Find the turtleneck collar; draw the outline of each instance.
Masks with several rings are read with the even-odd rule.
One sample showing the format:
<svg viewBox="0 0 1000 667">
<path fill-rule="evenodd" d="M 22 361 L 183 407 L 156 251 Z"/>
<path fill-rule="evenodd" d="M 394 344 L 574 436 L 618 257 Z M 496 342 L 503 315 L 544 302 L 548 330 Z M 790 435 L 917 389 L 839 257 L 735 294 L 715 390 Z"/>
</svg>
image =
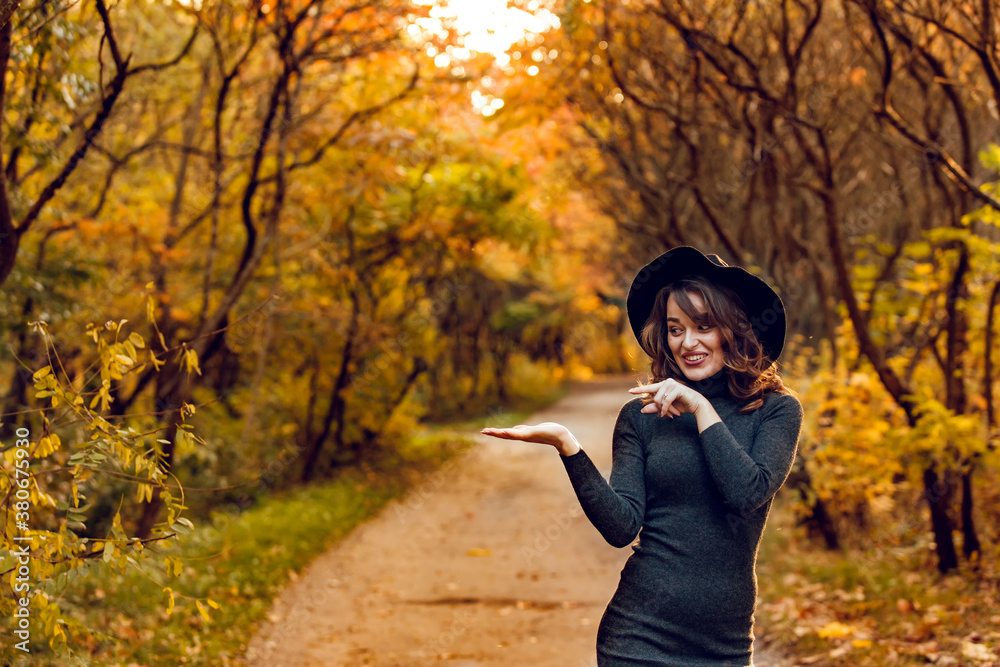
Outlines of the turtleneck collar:
<svg viewBox="0 0 1000 667">
<path fill-rule="evenodd" d="M 695 381 L 688 381 L 688 385 L 707 398 L 725 396 L 731 396 L 728 384 L 729 371 L 725 366 L 710 377 Z"/>
</svg>

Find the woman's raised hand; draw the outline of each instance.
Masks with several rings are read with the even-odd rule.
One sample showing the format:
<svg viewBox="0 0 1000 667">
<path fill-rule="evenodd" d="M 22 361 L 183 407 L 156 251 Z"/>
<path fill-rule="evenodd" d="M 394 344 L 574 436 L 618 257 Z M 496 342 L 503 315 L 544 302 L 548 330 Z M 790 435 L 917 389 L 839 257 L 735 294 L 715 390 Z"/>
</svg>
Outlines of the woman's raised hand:
<svg viewBox="0 0 1000 667">
<path fill-rule="evenodd" d="M 511 427 L 503 428 L 487 427 L 482 429 L 481 433 L 499 438 L 525 441 L 554 446 L 563 456 L 569 456 L 579 451 L 580 446 L 575 437 L 565 426 L 554 422 L 545 422 L 535 425 L 525 425 L 521 424 Z"/>
<path fill-rule="evenodd" d="M 697 391 L 678 382 L 671 377 L 661 382 L 630 388 L 629 392 L 634 394 L 649 393 L 653 395 L 653 402 L 642 407 L 641 412 L 650 414 L 658 412 L 661 417 L 668 414 L 671 418 L 686 412 L 695 413 L 698 409 L 707 399 Z"/>
</svg>

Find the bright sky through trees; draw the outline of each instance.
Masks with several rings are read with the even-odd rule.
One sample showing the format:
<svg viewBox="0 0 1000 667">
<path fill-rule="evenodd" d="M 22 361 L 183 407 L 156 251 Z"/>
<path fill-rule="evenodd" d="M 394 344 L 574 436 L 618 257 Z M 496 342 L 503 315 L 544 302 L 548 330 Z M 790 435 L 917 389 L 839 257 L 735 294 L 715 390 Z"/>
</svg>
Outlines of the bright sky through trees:
<svg viewBox="0 0 1000 667">
<path fill-rule="evenodd" d="M 466 48 L 474 51 L 492 53 L 502 65 L 509 60 L 504 51 L 512 44 L 520 40 L 527 34 L 535 34 L 560 25 L 557 17 L 546 9 L 536 0 L 529 1 L 524 9 L 509 6 L 507 0 L 439 0 L 431 11 L 431 16 L 454 20 L 457 30 L 463 34 Z M 431 0 L 422 0 L 424 4 L 432 4 Z"/>
<path fill-rule="evenodd" d="M 451 24 L 461 36 L 464 47 L 450 47 L 446 53 L 435 53 L 433 47 L 429 47 L 429 54 L 434 57 L 438 67 L 451 67 L 461 71 L 461 62 L 467 60 L 476 53 L 491 53 L 498 65 L 505 68 L 509 67 L 511 56 L 505 52 L 511 45 L 523 40 L 534 44 L 534 35 L 559 26 L 558 17 L 543 6 L 547 3 L 531 0 L 524 5 L 524 9 L 511 6 L 507 0 L 416 0 L 421 4 L 431 6 L 431 18 L 418 20 L 411 28 L 411 33 L 415 36 L 422 30 L 433 33 L 443 33 L 443 23 Z M 485 115 L 491 115 L 503 106 L 503 99 L 475 89 L 472 94 L 472 102 L 475 108 Z M 492 82 L 487 78 L 480 84 L 488 89 Z M 536 74 L 537 68 L 534 64 L 531 68 Z"/>
</svg>

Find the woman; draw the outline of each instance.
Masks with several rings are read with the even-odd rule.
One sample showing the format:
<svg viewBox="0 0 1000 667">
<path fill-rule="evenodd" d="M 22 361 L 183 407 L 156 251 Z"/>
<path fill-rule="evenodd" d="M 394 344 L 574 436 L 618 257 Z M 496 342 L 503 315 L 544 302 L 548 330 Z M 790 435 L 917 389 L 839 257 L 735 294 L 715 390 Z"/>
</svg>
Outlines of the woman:
<svg viewBox="0 0 1000 667">
<path fill-rule="evenodd" d="M 796 395 L 784 386 L 775 368 L 785 337 L 785 312 L 777 293 L 758 277 L 686 245 L 669 250 L 641 270 L 632 282 L 626 305 L 631 327 L 651 360 L 652 383 L 629 389 L 636 396 L 621 407 L 613 432 L 611 480 L 605 481 L 574 435 L 557 423 L 482 429 L 486 435 L 552 445 L 557 448 L 585 514 L 610 544 L 634 549 L 622 570 L 619 585 L 603 615 L 597 633 L 598 667 L 685 665 L 752 666 L 753 620 L 757 591 L 755 567 L 757 551 L 773 497 L 787 477 L 795 456 L 804 411 Z"/>
</svg>

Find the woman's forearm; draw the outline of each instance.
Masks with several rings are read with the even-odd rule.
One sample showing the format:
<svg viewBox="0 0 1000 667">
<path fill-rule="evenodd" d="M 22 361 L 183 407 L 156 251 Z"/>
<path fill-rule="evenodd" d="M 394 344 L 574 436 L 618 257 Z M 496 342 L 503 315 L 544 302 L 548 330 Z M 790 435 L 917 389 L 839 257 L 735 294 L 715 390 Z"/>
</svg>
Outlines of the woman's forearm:
<svg viewBox="0 0 1000 667">
<path fill-rule="evenodd" d="M 573 434 L 567 430 L 565 435 L 560 438 L 560 444 L 556 447 L 561 456 L 570 456 L 576 454 L 581 450 L 581 446 Z"/>
<path fill-rule="evenodd" d="M 721 418 L 707 399 L 704 399 L 703 402 L 694 413 L 696 418 L 698 432 L 701 433 L 710 426 L 718 422 L 722 421 Z"/>
</svg>

